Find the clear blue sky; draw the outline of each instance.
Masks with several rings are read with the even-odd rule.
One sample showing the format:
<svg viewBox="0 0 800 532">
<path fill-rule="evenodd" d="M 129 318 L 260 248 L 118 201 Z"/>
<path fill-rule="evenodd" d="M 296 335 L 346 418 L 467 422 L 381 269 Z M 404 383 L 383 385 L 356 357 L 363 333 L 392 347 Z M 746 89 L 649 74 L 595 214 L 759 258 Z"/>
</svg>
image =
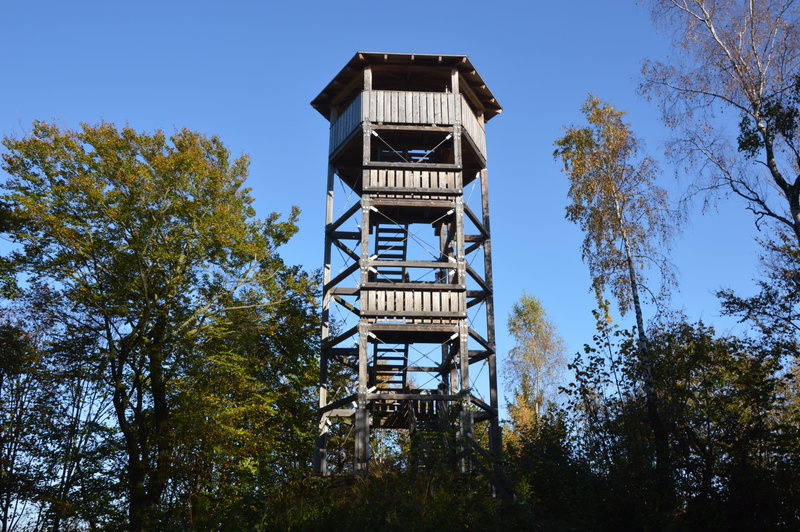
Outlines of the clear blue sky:
<svg viewBox="0 0 800 532">
<path fill-rule="evenodd" d="M 524 291 L 540 298 L 573 352 L 591 339 L 594 327 L 587 269 L 580 258 L 581 233 L 564 219 L 566 184 L 551 153 L 562 126 L 580 121 L 579 107 L 589 92 L 628 112 L 627 118 L 654 157 L 661 158 L 666 133 L 654 105 L 637 95 L 638 76 L 643 58 L 663 58 L 669 53 L 667 37 L 654 29 L 645 7 L 633 1 L 509 2 L 434 1 L 378 2 L 137 1 L 131 2 L 6 0 L 0 9 L 0 135 L 23 135 L 34 119 L 54 121 L 67 128 L 103 120 L 144 130 L 189 128 L 220 136 L 234 153 L 249 153 L 252 159 L 250 181 L 260 215 L 302 207 L 301 233 L 284 251 L 285 258 L 310 270 L 321 266 L 328 123 L 308 104 L 357 50 L 400 52 L 467 54 L 505 109 L 487 127 L 499 351 L 502 355 L 509 347 L 504 327 L 510 306 Z M 680 293 L 675 294 L 672 305 L 725 331 L 732 321 L 720 319 L 714 290 L 729 286 L 750 293 L 758 269 L 753 220 L 732 197 L 703 215 L 696 208 L 671 254 L 679 271 Z M 677 198 L 684 185 L 665 162 L 662 183 Z"/>
</svg>

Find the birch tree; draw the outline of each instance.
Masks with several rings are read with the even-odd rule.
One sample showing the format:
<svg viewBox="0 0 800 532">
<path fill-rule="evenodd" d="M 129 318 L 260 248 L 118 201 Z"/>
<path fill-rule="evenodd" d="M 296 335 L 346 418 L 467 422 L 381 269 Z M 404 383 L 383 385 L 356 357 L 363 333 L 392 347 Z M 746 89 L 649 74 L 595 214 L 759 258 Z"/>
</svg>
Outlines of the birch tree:
<svg viewBox="0 0 800 532">
<path fill-rule="evenodd" d="M 732 192 L 745 200 L 759 227 L 762 221 L 769 220 L 788 231 L 800 242 L 800 95 L 800 35 L 798 31 L 800 9 L 794 0 L 652 0 L 653 17 L 673 33 L 673 53 L 668 62 L 646 61 L 643 67 L 643 93 L 659 100 L 665 121 L 677 133 L 670 150 L 677 160 L 685 160 L 700 177 L 696 189 Z"/>
<path fill-rule="evenodd" d="M 654 161 L 641 153 L 638 141 L 623 119 L 624 113 L 590 95 L 581 109 L 588 123 L 584 126 L 567 128 L 564 136 L 556 141 L 555 156 L 561 159 L 564 172 L 569 181 L 567 219 L 577 224 L 584 233 L 581 256 L 588 265 L 599 307 L 604 309 L 605 292 L 610 292 L 616 299 L 621 315 L 633 308 L 636 320 L 644 393 L 657 451 L 656 467 L 665 496 L 669 485 L 669 465 L 667 436 L 659 413 L 658 400 L 652 376 L 653 363 L 648 345 L 642 309 L 642 292 L 662 299 L 675 279 L 663 250 L 669 245 L 674 229 L 673 218 L 668 207 L 666 191 L 656 186 L 657 167 Z M 650 291 L 645 282 L 651 265 L 655 265 L 660 278 L 660 290 Z"/>
<path fill-rule="evenodd" d="M 514 428 L 517 431 L 529 429 L 541 415 L 547 394 L 555 391 L 561 372 L 566 368 L 565 345 L 554 325 L 550 322 L 540 301 L 534 296 L 524 294 L 513 306 L 508 319 L 508 330 L 515 343 L 508 356 L 505 367 L 507 387 L 514 397 L 514 402 L 508 406 Z"/>
</svg>

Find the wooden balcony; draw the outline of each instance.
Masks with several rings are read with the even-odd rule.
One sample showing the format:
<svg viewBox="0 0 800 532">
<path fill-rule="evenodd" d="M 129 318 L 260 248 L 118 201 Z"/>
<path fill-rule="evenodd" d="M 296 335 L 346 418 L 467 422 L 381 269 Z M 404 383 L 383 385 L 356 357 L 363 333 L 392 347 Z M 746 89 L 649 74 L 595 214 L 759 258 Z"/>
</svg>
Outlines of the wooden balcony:
<svg viewBox="0 0 800 532">
<path fill-rule="evenodd" d="M 441 171 L 390 169 L 376 169 L 372 168 L 363 170 L 363 191 L 375 194 L 400 195 L 410 198 L 420 196 L 424 197 L 459 194 L 463 192 L 460 185 L 457 181 L 457 173 L 453 171 Z"/>
<path fill-rule="evenodd" d="M 359 93 L 341 115 L 330 126 L 330 154 L 336 152 L 356 131 L 363 121 L 380 124 L 435 126 L 450 126 L 459 123 L 481 157 L 486 160 L 486 144 L 484 127 L 462 94 L 457 96 L 451 93 L 410 91 L 371 90 Z"/>
<path fill-rule="evenodd" d="M 394 289 L 389 286 L 385 289 L 371 288 L 361 290 L 361 307 L 360 312 L 362 316 L 380 318 L 466 318 L 466 294 L 464 290 L 450 289 L 427 289 L 421 283 L 419 289 Z"/>
</svg>

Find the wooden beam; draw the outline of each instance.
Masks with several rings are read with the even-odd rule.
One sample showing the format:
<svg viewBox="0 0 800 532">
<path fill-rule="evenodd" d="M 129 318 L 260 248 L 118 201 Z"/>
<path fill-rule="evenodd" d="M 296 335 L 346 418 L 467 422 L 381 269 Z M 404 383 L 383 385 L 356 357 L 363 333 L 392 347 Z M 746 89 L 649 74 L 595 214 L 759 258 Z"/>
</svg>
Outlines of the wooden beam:
<svg viewBox="0 0 800 532">
<path fill-rule="evenodd" d="M 472 267 L 471 265 L 467 263 L 466 266 L 467 273 L 480 285 L 483 290 L 487 292 L 491 292 L 491 290 L 487 283 L 484 281 Z"/>
<path fill-rule="evenodd" d="M 358 255 L 352 250 L 337 239 L 332 239 L 332 243 L 350 257 L 350 258 L 356 262 L 360 260 L 360 256 Z"/>
<path fill-rule="evenodd" d="M 340 240 L 360 240 L 361 236 L 360 232 L 352 231 L 334 231 L 330 233 L 331 238 L 334 238 Z"/>
<path fill-rule="evenodd" d="M 363 165 L 367 168 L 402 168 L 416 170 L 424 170 L 428 169 L 433 170 L 446 170 L 461 171 L 462 167 L 459 165 L 447 163 L 415 162 L 374 162 L 370 161 Z"/>
<path fill-rule="evenodd" d="M 380 186 L 367 186 L 362 188 L 364 192 L 372 192 L 388 194 L 410 194 L 421 195 L 425 194 L 436 195 L 459 195 L 463 193 L 463 191 L 455 189 L 435 188 L 431 187 L 427 188 L 417 187 L 402 187 Z"/>
<path fill-rule="evenodd" d="M 332 287 L 334 286 L 357 270 L 359 267 L 359 263 L 355 262 L 346 269 L 339 274 L 326 285 L 323 287 L 323 291 L 326 292 Z"/>
<path fill-rule="evenodd" d="M 485 411 L 489 412 L 497 416 L 497 410 L 478 397 L 473 394 L 470 394 L 471 402 Z"/>
<path fill-rule="evenodd" d="M 354 336 L 358 331 L 358 327 L 354 326 L 343 333 L 335 337 L 328 339 L 328 341 L 323 343 L 322 348 L 325 349 L 333 346 L 350 337 Z"/>
<path fill-rule="evenodd" d="M 465 213 L 470 220 L 479 231 L 484 238 L 488 238 L 489 234 L 481 220 L 477 217 L 467 204 L 465 204 L 464 209 Z"/>
<path fill-rule="evenodd" d="M 484 347 L 487 351 L 494 352 L 494 347 L 489 344 L 486 339 L 485 339 L 473 329 L 469 327 L 469 335 Z"/>
<path fill-rule="evenodd" d="M 336 302 L 357 316 L 361 315 L 360 314 L 359 309 L 338 295 L 334 295 L 333 298 Z"/>
<path fill-rule="evenodd" d="M 358 295 L 360 290 L 358 287 L 332 287 L 329 291 L 330 294 L 353 296 L 354 295 Z"/>
<path fill-rule="evenodd" d="M 339 408 L 349 403 L 355 402 L 357 398 L 357 394 L 352 394 L 328 404 L 324 407 L 319 409 L 318 414 L 322 414 L 331 410 Z"/>
<path fill-rule="evenodd" d="M 394 267 L 427 268 L 437 268 L 456 269 L 458 264 L 447 261 L 449 262 L 430 261 L 410 260 L 401 261 L 399 260 L 368 260 L 368 266 L 373 267 Z M 394 286 L 390 284 L 383 284 L 384 288 Z M 419 284 L 416 288 L 420 288 Z"/>
<path fill-rule="evenodd" d="M 376 400 L 380 399 L 387 400 L 408 400 L 431 401 L 453 401 L 462 398 L 458 395 L 430 394 L 412 393 L 388 393 L 371 393 L 367 394 L 367 400 Z"/>
<path fill-rule="evenodd" d="M 400 199 L 376 198 L 372 200 L 372 205 L 377 208 L 382 206 L 389 207 L 416 207 L 432 209 L 451 209 L 455 207 L 453 200 L 431 200 L 409 199 Z"/>
<path fill-rule="evenodd" d="M 454 128 L 450 126 L 416 125 L 391 124 L 373 123 L 372 125 L 372 129 L 378 131 L 418 131 L 433 132 L 452 133 Z"/>
<path fill-rule="evenodd" d="M 361 208 L 361 203 L 356 201 L 352 206 L 348 208 L 346 212 L 342 215 L 335 221 L 326 228 L 326 232 L 332 232 L 346 221 Z"/>
<path fill-rule="evenodd" d="M 407 290 L 430 291 L 452 291 L 456 292 L 465 291 L 464 285 L 457 285 L 453 284 L 420 282 L 416 283 L 394 283 L 370 282 L 364 284 L 360 289 L 365 290 L 373 289 L 380 290 Z"/>
</svg>

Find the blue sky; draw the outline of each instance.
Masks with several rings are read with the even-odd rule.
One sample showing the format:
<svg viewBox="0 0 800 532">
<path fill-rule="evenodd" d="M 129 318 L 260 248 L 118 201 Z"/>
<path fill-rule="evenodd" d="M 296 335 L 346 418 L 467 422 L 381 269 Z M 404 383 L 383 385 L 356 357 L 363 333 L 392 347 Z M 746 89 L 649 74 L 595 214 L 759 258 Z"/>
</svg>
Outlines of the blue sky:
<svg viewBox="0 0 800 532">
<path fill-rule="evenodd" d="M 201 1 L 74 2 L 5 0 L 0 6 L 0 135 L 22 135 L 37 118 L 69 127 L 103 120 L 144 130 L 188 128 L 220 136 L 234 153 L 248 153 L 252 159 L 250 185 L 260 215 L 302 207 L 301 232 L 282 252 L 287 260 L 313 270 L 321 266 L 328 123 L 308 104 L 357 50 L 399 52 L 467 54 L 505 109 L 487 125 L 499 353 L 509 350 L 504 327 L 510 306 L 524 292 L 540 297 L 573 353 L 592 337 L 594 327 L 587 269 L 580 259 L 580 231 L 564 219 L 567 184 L 551 154 L 562 126 L 581 121 L 579 108 L 589 92 L 627 112 L 627 119 L 654 157 L 661 159 L 667 131 L 659 121 L 656 106 L 636 94 L 643 59 L 669 55 L 668 36 L 655 31 L 645 6 L 621 0 L 556 2 L 504 1 L 309 2 Z M 730 197 L 703 214 L 698 201 L 672 251 L 680 285 L 672 305 L 725 331 L 733 322 L 720 317 L 714 291 L 724 286 L 751 293 L 758 267 L 753 220 L 738 201 Z M 665 161 L 661 183 L 677 200 L 689 178 L 678 179 Z"/>
</svg>

